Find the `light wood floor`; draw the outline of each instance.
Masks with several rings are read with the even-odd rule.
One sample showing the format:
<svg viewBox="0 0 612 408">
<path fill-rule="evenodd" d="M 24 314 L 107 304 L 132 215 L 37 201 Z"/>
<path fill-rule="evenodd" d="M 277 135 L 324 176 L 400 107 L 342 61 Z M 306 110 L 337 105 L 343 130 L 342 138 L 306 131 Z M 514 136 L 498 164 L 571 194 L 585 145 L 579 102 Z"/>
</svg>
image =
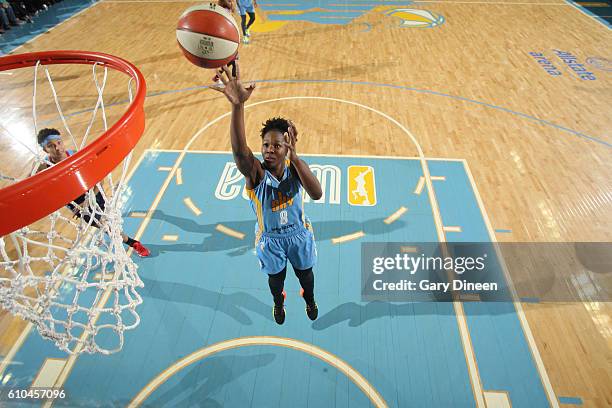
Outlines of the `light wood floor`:
<svg viewBox="0 0 612 408">
<path fill-rule="evenodd" d="M 296 82 L 259 82 L 252 102 L 292 96 L 320 96 L 358 102 L 387 114 L 409 129 L 418 139 L 427 157 L 466 158 L 494 228 L 512 230 L 497 236 L 498 241 L 612 241 L 612 73 L 591 68 L 598 80 L 585 82 L 572 75 L 552 53 L 552 48 L 572 52 L 583 64 L 588 56 L 610 57 L 610 30 L 562 1 L 468 2 L 425 2 L 413 6 L 443 15 L 447 22 L 434 29 L 403 28 L 382 12 L 390 7 L 373 10 L 346 26 L 291 22 L 267 32 L 271 25 L 255 25 L 252 44 L 241 48 L 240 58 L 244 80 L 300 80 Z M 138 66 L 146 77 L 149 94 L 209 85 L 213 73 L 191 66 L 177 49 L 174 28 L 179 14 L 193 2 L 99 2 L 86 11 L 15 51 L 22 52 L 61 49 L 78 49 L 105 52 L 126 58 Z M 612 407 L 612 342 L 611 303 L 591 302 L 524 304 L 526 314 L 556 395 L 580 396 L 587 407 Z M 279 113 L 295 120 L 300 132 L 299 152 L 309 153 L 415 156 L 417 150 L 396 125 L 369 111 L 333 101 L 295 100 L 267 104 L 247 111 L 248 143 L 258 150 L 260 122 Z M 217 94 L 205 88 L 148 97 L 146 104 L 147 129 L 134 154 L 138 158 L 145 148 L 182 149 L 199 129 L 228 110 L 228 103 Z M 7 140 L 6 131 L 31 131 L 31 70 L 0 77 L 0 161 L 17 170 L 30 155 Z M 95 92 L 86 74 L 54 69 L 67 113 L 93 107 Z M 227 117 L 214 125 L 194 141 L 190 149 L 230 150 Z M 3 316 L 0 353 L 5 354 L 23 325 Z M 564 74 L 560 77 L 549 76 L 530 55 L 531 51 L 545 53 Z M 121 100 L 126 83 L 107 88 L 112 100 Z M 54 107 L 51 99 L 42 100 L 41 116 L 49 118 Z M 110 109 L 110 118 L 117 118 L 125 104 Z M 74 118 L 75 127 L 85 128 L 87 118 Z"/>
</svg>

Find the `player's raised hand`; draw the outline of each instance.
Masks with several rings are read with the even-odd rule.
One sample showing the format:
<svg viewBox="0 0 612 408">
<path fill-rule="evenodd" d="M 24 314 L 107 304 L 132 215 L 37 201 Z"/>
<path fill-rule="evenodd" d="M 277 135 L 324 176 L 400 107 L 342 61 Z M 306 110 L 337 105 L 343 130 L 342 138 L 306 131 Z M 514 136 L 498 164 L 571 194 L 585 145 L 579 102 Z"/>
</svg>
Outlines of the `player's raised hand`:
<svg viewBox="0 0 612 408">
<path fill-rule="evenodd" d="M 233 0 L 218 0 L 218 4 L 223 7 L 233 12 L 235 11 L 235 7 L 234 2 Z"/>
<path fill-rule="evenodd" d="M 296 128 L 292 121 L 289 121 L 288 131 L 284 134 L 285 138 L 285 145 L 288 149 L 288 154 L 290 162 L 297 159 L 297 155 L 296 146 L 298 133 Z"/>
<path fill-rule="evenodd" d="M 223 66 L 216 72 L 224 86 L 216 85 L 212 85 L 211 88 L 224 94 L 233 105 L 238 105 L 247 101 L 255 88 L 255 84 L 250 84 L 246 87 L 240 82 L 240 70 L 238 61 L 234 61 L 235 67 L 235 77 L 228 66 Z"/>
<path fill-rule="evenodd" d="M 290 136 L 293 135 L 295 140 L 295 143 L 297 143 L 298 139 L 298 132 L 296 127 L 294 123 L 290 120 L 289 121 L 288 120 L 289 124 L 288 132 Z"/>
</svg>

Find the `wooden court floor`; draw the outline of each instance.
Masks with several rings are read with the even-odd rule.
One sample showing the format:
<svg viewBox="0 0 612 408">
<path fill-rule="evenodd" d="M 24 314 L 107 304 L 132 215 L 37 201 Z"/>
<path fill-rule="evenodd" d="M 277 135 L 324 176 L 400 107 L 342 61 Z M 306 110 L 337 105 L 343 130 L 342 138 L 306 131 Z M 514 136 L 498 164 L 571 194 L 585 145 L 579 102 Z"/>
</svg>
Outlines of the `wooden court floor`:
<svg viewBox="0 0 612 408">
<path fill-rule="evenodd" d="M 258 82 L 251 102 L 303 96 L 328 98 L 279 100 L 247 111 L 246 122 L 249 145 L 258 150 L 260 122 L 275 114 L 292 118 L 300 130 L 299 152 L 310 154 L 416 156 L 418 152 L 400 128 L 376 113 L 340 101 L 355 102 L 381 112 L 404 126 L 418 141 L 426 157 L 466 159 L 500 242 L 567 242 L 612 241 L 612 72 L 587 64 L 587 59 L 610 59 L 611 30 L 563 1 L 436 1 L 379 5 L 339 24 L 324 24 L 329 9 L 311 5 L 319 21 L 281 20 L 274 15 L 297 16 L 300 12 L 272 12 L 263 0 L 250 44 L 239 49 L 243 78 Z M 14 53 L 61 49 L 91 50 L 118 55 L 136 64 L 146 77 L 149 97 L 146 102 L 147 128 L 134 154 L 138 158 L 146 148 L 181 149 L 205 125 L 228 111 L 226 99 L 204 86 L 210 84 L 213 73 L 188 64 L 177 48 L 174 29 L 179 14 L 194 2 L 168 1 L 112 1 L 102 1 L 19 48 Z M 612 407 L 612 304 L 586 296 L 582 302 L 526 303 L 522 306 L 556 396 L 579 396 L 586 407 Z M 6 130 L 31 132 L 31 72 L 16 71 L 12 76 L 0 76 L 0 161 L 16 169 L 29 159 L 27 152 L 14 146 L 7 137 Z M 82 94 L 83 79 L 57 68 L 65 112 L 74 112 L 94 106 L 94 96 Z M 191 150 L 229 150 L 228 117 L 218 122 L 190 146 Z M 443 23 L 430 29 L 401 25 L 406 15 L 392 12 L 399 9 L 426 10 L 444 18 Z M 1 322 L 0 353 L 5 356 L 24 324 L 4 315 Z M 583 80 L 560 56 L 570 54 L 596 78 Z M 46 100 L 41 114 L 51 120 L 54 104 Z M 353 2 L 337 2 L 339 11 L 352 11 Z M 75 128 L 86 128 L 87 118 L 74 117 Z M 589 276 L 596 285 L 610 285 L 602 276 Z M 120 86 L 109 85 L 110 94 L 119 101 Z M 109 109 L 110 118 L 118 117 L 124 104 Z M 562 74 L 553 76 L 550 64 Z"/>
</svg>

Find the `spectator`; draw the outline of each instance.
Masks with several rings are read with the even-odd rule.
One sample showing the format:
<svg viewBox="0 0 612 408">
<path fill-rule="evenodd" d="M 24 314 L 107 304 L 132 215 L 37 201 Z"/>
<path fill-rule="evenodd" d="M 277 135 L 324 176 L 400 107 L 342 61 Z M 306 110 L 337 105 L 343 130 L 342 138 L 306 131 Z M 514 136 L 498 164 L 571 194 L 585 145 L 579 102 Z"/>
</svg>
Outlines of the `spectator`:
<svg viewBox="0 0 612 408">
<path fill-rule="evenodd" d="M 27 22 L 32 23 L 32 17 L 28 11 L 27 7 L 25 2 L 20 0 L 7 0 L 12 7 L 17 19 L 19 19 Z"/>
<path fill-rule="evenodd" d="M 11 26 L 16 26 L 24 24 L 24 21 L 17 18 L 13 9 L 10 3 L 6 0 L 0 0 L 0 19 L 1 24 L 0 33 L 2 33 L 6 30 L 10 29 Z"/>
</svg>

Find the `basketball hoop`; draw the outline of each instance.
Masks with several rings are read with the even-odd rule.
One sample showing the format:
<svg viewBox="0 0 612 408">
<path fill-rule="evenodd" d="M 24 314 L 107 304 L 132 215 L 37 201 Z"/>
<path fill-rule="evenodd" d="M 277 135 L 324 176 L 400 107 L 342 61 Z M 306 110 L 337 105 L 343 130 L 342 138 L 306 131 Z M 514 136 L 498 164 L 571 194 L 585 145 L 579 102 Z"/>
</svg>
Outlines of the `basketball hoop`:
<svg viewBox="0 0 612 408">
<path fill-rule="evenodd" d="M 112 56 L 98 53 L 75 51 L 53 51 L 47 52 L 14 55 L 0 58 L 0 71 L 35 66 L 38 62 L 42 65 L 61 64 L 98 64 L 124 72 L 136 81 L 136 93 L 131 104 L 121 119 L 105 133 L 87 147 L 47 170 L 0 190 L 0 235 L 5 235 L 33 222 L 62 207 L 91 188 L 113 170 L 133 149 L 144 131 L 144 101 L 146 90 L 144 78 L 137 68 L 125 60 Z M 55 191 L 52 196 L 48 191 Z"/>
<path fill-rule="evenodd" d="M 122 349 L 124 331 L 135 328 L 141 321 L 135 307 L 143 302 L 135 288 L 144 286 L 122 241 L 122 219 L 121 208 L 127 172 L 133 149 L 144 131 L 144 103 L 146 87 L 143 75 L 134 65 L 120 58 L 102 53 L 75 51 L 51 51 L 0 57 L 0 71 L 34 67 L 33 96 L 33 115 L 35 134 L 38 122 L 36 106 L 38 68 L 43 67 L 64 129 L 70 135 L 77 151 L 53 166 L 40 151 L 31 151 L 35 166 L 27 175 L 18 177 L 4 175 L 5 169 L 0 168 L 0 179 L 13 182 L 0 190 L 0 304 L 4 309 L 33 323 L 43 337 L 53 340 L 59 348 L 69 353 L 96 352 L 108 354 Z M 74 137 L 62 109 L 48 67 L 57 64 L 84 64 L 93 66 L 93 79 L 97 92 L 91 120 L 79 144 Z M 113 126 L 108 127 L 103 95 L 109 68 L 129 76 L 128 93 L 130 102 L 127 110 Z M 95 141 L 86 142 L 98 111 L 102 111 L 103 133 Z M 63 207 L 69 204 L 79 209 L 79 218 Z M 103 82 L 99 83 L 97 71 L 100 67 L 104 69 Z M 35 172 L 43 162 L 50 166 L 43 171 Z M 113 179 L 113 173 L 120 173 L 117 183 Z M 132 92 L 132 82 L 137 90 Z"/>
</svg>

